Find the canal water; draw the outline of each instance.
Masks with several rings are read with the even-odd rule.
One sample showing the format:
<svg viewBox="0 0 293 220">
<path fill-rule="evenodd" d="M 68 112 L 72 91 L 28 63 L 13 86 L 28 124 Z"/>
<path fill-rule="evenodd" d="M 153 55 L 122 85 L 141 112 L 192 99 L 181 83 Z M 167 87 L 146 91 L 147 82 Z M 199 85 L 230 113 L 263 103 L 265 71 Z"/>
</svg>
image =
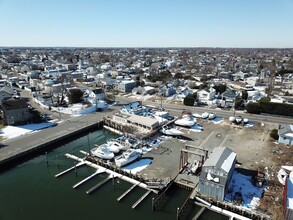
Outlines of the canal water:
<svg viewBox="0 0 293 220">
<path fill-rule="evenodd" d="M 177 187 L 173 188 L 168 200 L 165 202 L 159 211 L 152 211 L 151 206 L 152 201 L 157 195 L 151 194 L 135 209 L 130 208 L 146 191 L 138 187 L 136 188 L 118 203 L 117 198 L 125 192 L 132 184 L 120 180 L 110 181 L 89 196 L 86 191 L 106 177 L 106 173 L 95 177 L 77 189 L 71 187 L 94 172 L 94 169 L 86 166 L 80 167 L 57 179 L 54 175 L 74 165 L 74 161 L 65 157 L 64 153 L 72 153 L 81 157 L 80 150 L 88 151 L 90 146 L 103 143 L 109 138 L 113 138 L 114 134 L 104 130 L 100 130 L 66 144 L 47 153 L 23 163 L 0 174 L 0 220 L 10 220 L 14 219 L 29 220 L 41 219 L 41 220 L 64 219 L 76 220 L 85 219 L 124 219 L 133 220 L 137 219 L 144 220 L 165 220 L 176 219 L 177 208 L 181 207 L 190 192 Z M 210 211 L 205 211 L 199 219 L 202 220 L 224 220 L 228 219 L 227 217 Z M 185 214 L 185 219 L 191 219 L 200 208 L 195 206 L 191 211 Z"/>
</svg>

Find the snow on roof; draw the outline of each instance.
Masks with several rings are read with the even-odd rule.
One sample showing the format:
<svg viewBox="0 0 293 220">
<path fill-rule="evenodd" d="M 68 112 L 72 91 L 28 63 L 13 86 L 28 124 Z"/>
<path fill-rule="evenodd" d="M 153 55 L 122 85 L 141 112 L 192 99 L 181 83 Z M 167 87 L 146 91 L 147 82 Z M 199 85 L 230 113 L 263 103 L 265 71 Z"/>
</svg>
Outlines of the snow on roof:
<svg viewBox="0 0 293 220">
<path fill-rule="evenodd" d="M 223 170 L 223 171 L 228 172 L 230 171 L 231 167 L 233 163 L 232 159 L 235 159 L 236 157 L 236 153 L 235 153 L 230 149 L 226 147 L 215 147 L 209 157 L 205 162 L 203 166 L 204 167 L 216 167 Z M 232 153 L 232 157 L 231 155 Z M 232 164 L 230 164 L 231 162 Z"/>
<path fill-rule="evenodd" d="M 137 115 L 132 115 L 127 119 L 133 123 L 136 123 L 147 126 L 152 127 L 158 124 L 158 121 L 157 120 L 153 118 L 145 117 Z"/>
<path fill-rule="evenodd" d="M 221 167 L 222 169 L 228 173 L 231 168 L 232 165 L 235 158 L 236 158 L 236 154 L 235 152 L 231 152 L 231 153 L 227 159 L 225 159 Z"/>
<path fill-rule="evenodd" d="M 293 138 L 293 133 L 289 133 L 285 134 L 286 138 L 287 137 Z"/>
</svg>

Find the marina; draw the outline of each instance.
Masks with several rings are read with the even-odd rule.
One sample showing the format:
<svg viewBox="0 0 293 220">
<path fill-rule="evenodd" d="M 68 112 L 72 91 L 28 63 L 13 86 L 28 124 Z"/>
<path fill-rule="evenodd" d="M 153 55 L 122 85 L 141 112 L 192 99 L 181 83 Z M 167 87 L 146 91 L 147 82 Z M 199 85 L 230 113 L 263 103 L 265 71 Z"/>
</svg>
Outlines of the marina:
<svg viewBox="0 0 293 220">
<path fill-rule="evenodd" d="M 162 207 L 161 211 L 152 212 L 152 199 L 156 194 L 152 191 L 134 208 L 140 212 L 133 211 L 132 206 L 149 191 L 140 187 L 133 187 L 134 185 L 139 186 L 119 178 L 115 178 L 115 188 L 110 180 L 102 186 L 101 190 L 97 190 L 89 196 L 85 192 L 104 179 L 110 174 L 106 173 L 101 173 L 86 179 L 95 173 L 96 169 L 84 164 L 77 167 L 78 163 L 71 159 L 64 157 L 67 152 L 71 152 L 77 155 L 84 156 L 79 150 L 87 151 L 88 136 L 84 137 L 69 143 L 59 148 L 28 161 L 17 167 L 11 169 L 0 175 L 0 179 L 1 207 L 2 207 L 1 216 L 2 220 L 11 219 L 50 219 L 67 218 L 74 219 L 87 218 L 116 219 L 117 217 L 125 219 L 172 219 L 176 218 L 176 209 L 189 193 L 184 190 L 176 187 L 169 192 L 176 197 L 176 200 L 171 199 Z M 106 131 L 100 130 L 90 135 L 89 138 L 90 143 L 96 143 L 96 137 L 99 137 L 98 144 L 101 144 L 114 135 Z M 23 182 L 22 188 L 17 187 L 18 183 L 24 179 L 31 180 Z M 65 172 L 56 179 L 55 175 L 61 173 L 69 168 L 72 170 Z M 104 213 L 102 210 L 110 209 L 114 209 L 112 213 Z M 80 183 L 73 192 L 72 187 L 79 183 Z M 28 196 L 30 199 L 30 204 L 25 203 Z M 15 196 L 13 199 L 11 196 L 12 189 Z M 119 203 L 116 199 L 121 197 Z M 82 212 L 79 207 L 83 207 Z M 97 212 L 92 212 L 92 210 L 97 210 Z M 132 188 L 128 193 L 125 192 Z M 126 193 L 123 197 L 121 196 Z"/>
<path fill-rule="evenodd" d="M 186 215 L 195 211 L 194 204 L 194 199 L 205 205 L 210 204 L 205 200 L 211 202 L 212 198 L 206 197 L 200 193 L 203 181 L 213 181 L 219 183 L 220 177 L 212 177 L 210 173 L 202 175 L 202 168 L 209 157 L 214 158 L 209 164 L 217 163 L 223 151 L 227 149 L 232 154 L 231 158 L 222 159 L 222 169 L 231 174 L 234 170 L 234 161 L 236 154 L 230 149 L 223 147 L 229 137 L 228 134 L 215 136 L 218 140 L 213 138 L 215 131 L 211 131 L 199 144 L 194 145 L 193 136 L 189 134 L 196 120 L 190 111 L 183 111 L 179 119 L 170 118 L 171 121 L 165 120 L 161 122 L 138 115 L 129 115 L 115 114 L 112 119 L 104 117 L 107 128 L 110 126 L 112 131 L 128 131 L 118 138 L 107 138 L 97 142 L 91 142 L 88 134 L 87 138 L 87 144 L 77 152 L 72 150 L 63 153 L 54 159 L 58 169 L 60 168 L 60 157 L 65 157 L 73 161 L 74 165 L 66 168 L 62 171 L 55 174 L 55 178 L 60 178 L 68 175 L 73 169 L 76 177 L 79 173 L 79 169 L 85 166 L 95 170 L 71 186 L 75 189 L 82 189 L 94 180 L 96 183 L 84 190 L 88 194 L 92 195 L 105 188 L 111 182 L 114 190 L 117 182 L 123 181 L 132 185 L 115 200 L 127 200 L 128 197 L 139 188 L 143 190 L 143 194 L 136 200 L 132 202 L 131 208 L 135 209 L 142 206 L 152 192 L 151 205 L 151 210 L 161 210 L 162 204 L 169 202 L 168 195 L 171 190 L 178 187 L 186 190 L 188 194 L 176 210 L 177 219 L 186 219 Z M 175 121 L 179 121 L 180 127 L 176 127 L 176 135 L 166 136 L 157 133 L 162 126 L 170 126 Z M 233 206 L 213 200 L 208 209 L 216 211 L 218 206 L 222 206 L 235 212 L 241 211 L 237 207 Z M 207 210 L 204 205 L 197 211 L 193 218 L 196 219 L 200 218 Z M 136 172 L 134 164 L 138 164 L 144 160 L 150 161 Z M 148 110 L 143 107 L 143 114 L 150 114 L 153 116 L 158 113 L 153 110 Z M 259 217 L 256 215 L 247 213 L 242 211 L 241 214 L 252 217 Z M 212 153 L 217 145 L 219 146 L 214 157 Z M 160 112 L 163 116 L 168 117 L 167 112 Z M 214 115 L 205 123 L 210 123 L 213 119 Z M 69 136 L 79 131 L 76 130 L 72 133 L 68 133 Z M 131 107 L 132 111 L 141 110 Z M 49 166 L 48 158 L 46 153 L 47 160 L 46 164 Z M 226 217 L 234 217 L 225 213 Z M 96 182 L 97 177 L 101 180 Z M 43 141 L 43 145 L 48 144 Z M 213 204 L 217 202 L 217 207 Z M 184 131 L 189 128 L 188 132 Z M 210 144 L 212 140 L 214 144 Z"/>
</svg>

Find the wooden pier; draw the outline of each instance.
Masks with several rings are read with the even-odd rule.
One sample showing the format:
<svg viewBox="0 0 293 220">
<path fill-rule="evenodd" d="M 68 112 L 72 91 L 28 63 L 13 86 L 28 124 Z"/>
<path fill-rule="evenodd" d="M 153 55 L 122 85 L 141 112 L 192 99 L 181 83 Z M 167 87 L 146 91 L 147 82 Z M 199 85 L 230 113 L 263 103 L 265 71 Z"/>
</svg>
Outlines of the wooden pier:
<svg viewBox="0 0 293 220">
<path fill-rule="evenodd" d="M 74 166 L 67 169 L 60 173 L 55 175 L 55 178 L 57 178 L 73 170 L 73 169 L 77 169 L 76 168 L 81 166 L 85 164 L 85 163 L 86 162 L 82 161 L 80 162 Z"/>
<path fill-rule="evenodd" d="M 137 205 L 139 205 L 151 192 L 149 189 L 139 200 L 132 205 L 132 209 L 135 209 Z"/>
<path fill-rule="evenodd" d="M 168 190 L 168 188 L 169 190 L 174 182 L 172 180 L 169 184 L 164 190 L 156 199 L 152 204 L 152 210 L 156 210 L 159 205 L 160 201 L 164 198 Z"/>
<path fill-rule="evenodd" d="M 89 176 L 73 186 L 74 189 L 78 187 L 84 183 L 97 175 L 106 172 L 103 170 L 97 170 L 96 172 Z"/>
<path fill-rule="evenodd" d="M 140 184 L 135 184 L 132 186 L 118 198 L 117 199 L 118 202 L 122 199 L 131 191 L 137 186 Z"/>
<path fill-rule="evenodd" d="M 137 180 L 124 175 L 116 172 L 112 170 L 106 168 L 94 163 L 84 159 L 85 158 L 80 158 L 74 155 L 68 154 L 69 153 L 65 154 L 66 157 L 77 161 L 82 162 L 87 165 L 101 171 L 102 170 L 107 173 L 112 177 L 110 178 L 119 178 L 122 180 L 135 184 L 139 185 L 139 187 L 149 190 L 157 194 L 159 193 L 159 191 L 154 189 L 148 188 L 148 186 L 144 183 Z"/>
<path fill-rule="evenodd" d="M 91 188 L 87 191 L 85 192 L 88 194 L 90 194 L 99 188 L 113 178 L 115 177 L 112 177 L 108 176 L 107 178 L 100 182 L 98 184 Z"/>
</svg>

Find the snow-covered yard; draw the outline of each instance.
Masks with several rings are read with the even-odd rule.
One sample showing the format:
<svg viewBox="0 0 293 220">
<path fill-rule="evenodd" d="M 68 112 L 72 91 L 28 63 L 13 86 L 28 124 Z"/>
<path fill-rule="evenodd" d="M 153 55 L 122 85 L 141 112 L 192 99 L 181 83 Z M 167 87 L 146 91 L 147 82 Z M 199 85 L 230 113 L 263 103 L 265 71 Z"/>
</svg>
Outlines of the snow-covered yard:
<svg viewBox="0 0 293 220">
<path fill-rule="evenodd" d="M 27 133 L 43 129 L 57 125 L 55 122 L 46 122 L 44 123 L 35 124 L 31 124 L 20 126 L 7 126 L 0 131 L 0 136 L 5 140 L 17 137 L 23 135 L 27 134 Z M 81 103 L 71 105 L 67 107 L 52 107 L 52 110 L 58 112 L 71 115 L 71 116 L 75 117 L 91 113 L 96 111 L 97 107 L 98 108 L 104 109 L 109 107 L 110 105 L 103 101 L 98 101 L 97 105 L 93 105 L 89 107 L 85 105 L 79 104 Z M 116 103 L 111 104 L 115 106 Z"/>
<path fill-rule="evenodd" d="M 46 128 L 51 127 L 56 125 L 56 123 L 54 122 L 45 122 L 47 123 L 31 124 L 20 126 L 7 126 L 2 129 L 1 128 L 0 135 L 5 140 L 17 137 L 32 132 Z"/>
<path fill-rule="evenodd" d="M 249 209 L 255 209 L 258 205 L 263 192 L 265 190 L 266 186 L 260 187 L 254 186 L 251 181 L 251 176 L 247 176 L 235 171 L 229 184 L 228 188 L 228 192 L 225 196 L 225 200 L 228 201 L 232 201 L 232 199 L 236 192 L 240 192 L 242 194 L 243 200 L 243 206 Z"/>
</svg>

